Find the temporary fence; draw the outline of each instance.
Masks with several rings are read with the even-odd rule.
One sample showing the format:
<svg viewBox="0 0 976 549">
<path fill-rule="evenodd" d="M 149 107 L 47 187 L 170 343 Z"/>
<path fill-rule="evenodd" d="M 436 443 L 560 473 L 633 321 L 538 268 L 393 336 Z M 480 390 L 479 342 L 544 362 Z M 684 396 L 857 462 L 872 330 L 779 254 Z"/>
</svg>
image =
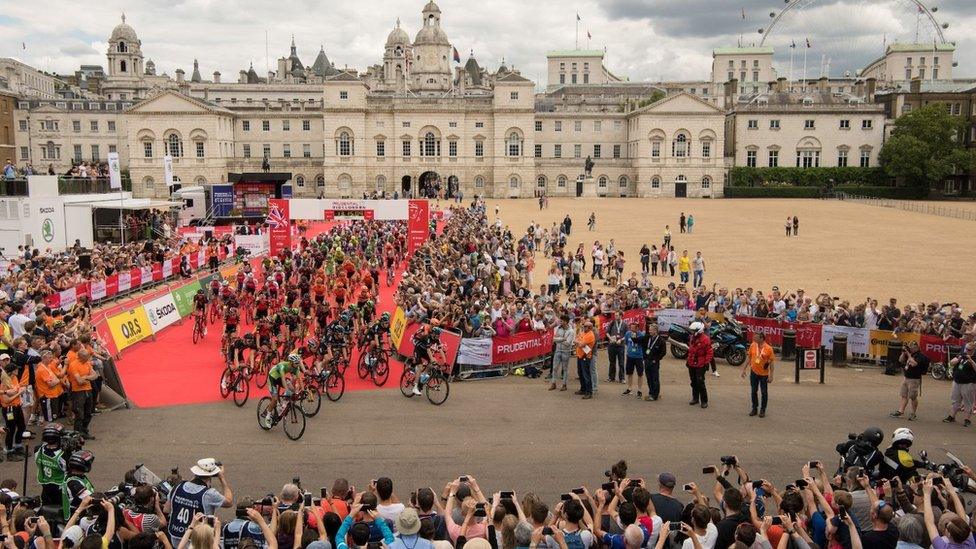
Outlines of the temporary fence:
<svg viewBox="0 0 976 549">
<path fill-rule="evenodd" d="M 873 206 L 889 208 L 912 212 L 972 221 L 976 221 L 976 210 L 938 202 L 905 200 L 866 197 L 844 193 L 836 193 L 840 200 Z"/>
</svg>

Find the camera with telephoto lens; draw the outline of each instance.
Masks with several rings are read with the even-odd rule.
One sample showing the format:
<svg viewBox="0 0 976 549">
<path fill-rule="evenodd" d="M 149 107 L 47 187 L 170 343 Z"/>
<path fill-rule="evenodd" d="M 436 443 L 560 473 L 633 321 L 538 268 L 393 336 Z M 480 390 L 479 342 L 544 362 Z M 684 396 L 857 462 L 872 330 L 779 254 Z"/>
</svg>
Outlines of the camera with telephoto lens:
<svg viewBox="0 0 976 549">
<path fill-rule="evenodd" d="M 737 460 L 736 456 L 721 456 L 720 459 L 722 465 L 730 467 L 733 467 L 737 465 Z"/>
<path fill-rule="evenodd" d="M 83 448 L 85 440 L 81 433 L 71 430 L 63 430 L 61 438 L 61 447 L 65 456 L 69 456 L 76 451 L 80 450 Z"/>
</svg>

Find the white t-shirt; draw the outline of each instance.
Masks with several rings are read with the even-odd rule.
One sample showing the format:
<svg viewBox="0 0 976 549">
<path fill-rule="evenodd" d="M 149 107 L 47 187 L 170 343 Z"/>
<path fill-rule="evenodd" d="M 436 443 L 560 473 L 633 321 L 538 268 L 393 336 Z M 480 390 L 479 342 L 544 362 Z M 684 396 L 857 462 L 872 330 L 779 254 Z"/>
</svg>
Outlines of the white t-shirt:
<svg viewBox="0 0 976 549">
<path fill-rule="evenodd" d="M 718 533 L 717 528 L 713 523 L 709 522 L 704 536 L 697 536 L 702 549 L 713 549 L 717 541 Z M 694 543 L 690 538 L 683 541 L 682 549 L 694 549 Z"/>
<path fill-rule="evenodd" d="M 402 503 L 393 503 L 391 504 L 379 504 L 376 506 L 377 512 L 381 517 L 395 523 L 396 519 L 405 507 Z"/>
</svg>

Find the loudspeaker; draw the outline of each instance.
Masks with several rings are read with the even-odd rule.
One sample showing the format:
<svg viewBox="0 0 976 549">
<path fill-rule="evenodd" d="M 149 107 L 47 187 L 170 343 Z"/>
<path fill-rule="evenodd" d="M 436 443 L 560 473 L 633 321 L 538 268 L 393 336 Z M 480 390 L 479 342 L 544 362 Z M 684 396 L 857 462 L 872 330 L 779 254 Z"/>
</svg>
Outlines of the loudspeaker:
<svg viewBox="0 0 976 549">
<path fill-rule="evenodd" d="M 85 271 L 90 270 L 92 267 L 91 254 L 83 254 L 78 256 L 78 266 L 80 270 Z"/>
</svg>

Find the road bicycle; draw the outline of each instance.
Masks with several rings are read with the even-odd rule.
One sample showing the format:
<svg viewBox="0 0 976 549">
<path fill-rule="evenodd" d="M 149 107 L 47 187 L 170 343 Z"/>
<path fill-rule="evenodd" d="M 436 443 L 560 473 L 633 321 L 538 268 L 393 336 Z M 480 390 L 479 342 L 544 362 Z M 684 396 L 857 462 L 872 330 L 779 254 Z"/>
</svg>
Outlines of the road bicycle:
<svg viewBox="0 0 976 549">
<path fill-rule="evenodd" d="M 254 316 L 254 300 L 252 295 L 247 292 L 243 292 L 240 301 L 240 313 L 242 317 L 247 324 L 253 324 Z"/>
<path fill-rule="evenodd" d="M 211 302 L 209 313 L 209 318 L 210 324 L 215 324 L 221 316 L 221 306 L 218 298 L 214 298 Z"/>
<path fill-rule="evenodd" d="M 203 340 L 206 334 L 206 323 L 205 312 L 201 313 L 199 312 L 194 314 L 194 323 L 192 335 L 192 340 L 195 345 L 199 341 Z"/>
<path fill-rule="evenodd" d="M 318 375 L 310 376 L 310 383 L 316 387 L 319 394 L 324 392 L 327 398 L 332 402 L 336 402 L 341 398 L 344 393 L 345 386 L 344 375 L 345 367 L 342 361 L 342 357 L 334 354 L 324 366 Z"/>
<path fill-rule="evenodd" d="M 450 390 L 450 383 L 447 375 L 436 362 L 431 361 L 426 372 L 421 376 L 419 385 L 423 390 L 428 400 L 435 405 L 441 405 L 447 400 Z M 399 387 L 402 395 L 410 399 L 414 396 L 413 390 L 417 377 L 415 359 L 411 357 L 407 359 L 404 365 L 404 370 L 400 378 Z"/>
<path fill-rule="evenodd" d="M 233 401 L 237 407 L 242 407 L 247 401 L 249 396 L 251 371 L 250 367 L 243 365 L 235 370 L 229 364 L 223 372 L 220 379 L 220 391 L 221 397 L 225 399 L 231 394 L 233 394 Z"/>
<path fill-rule="evenodd" d="M 383 386 L 388 379 L 390 371 L 389 366 L 389 358 L 390 352 L 387 348 L 368 345 L 360 354 L 357 365 L 357 372 L 361 380 L 370 377 L 376 386 Z"/>
<path fill-rule="evenodd" d="M 299 440 L 304 434 L 306 427 L 306 415 L 299 403 L 300 393 L 290 395 L 279 397 L 277 409 L 271 410 L 271 396 L 266 396 L 261 398 L 258 403 L 257 410 L 257 421 L 260 428 L 266 431 L 270 430 L 281 422 L 285 433 L 290 440 Z"/>
</svg>

